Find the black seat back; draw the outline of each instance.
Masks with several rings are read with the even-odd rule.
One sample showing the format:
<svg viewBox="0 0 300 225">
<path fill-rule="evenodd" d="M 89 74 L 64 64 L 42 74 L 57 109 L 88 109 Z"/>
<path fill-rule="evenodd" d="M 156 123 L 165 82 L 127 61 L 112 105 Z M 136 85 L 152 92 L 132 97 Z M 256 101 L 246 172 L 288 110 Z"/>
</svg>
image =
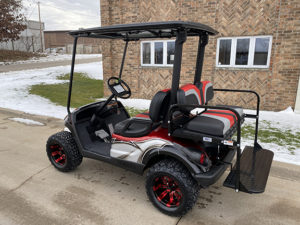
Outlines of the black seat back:
<svg viewBox="0 0 300 225">
<path fill-rule="evenodd" d="M 206 104 L 211 100 L 213 99 L 214 95 L 213 87 L 211 82 L 209 81 L 202 81 L 198 84 L 196 84 L 197 88 L 200 90 L 201 100 L 204 104 Z"/>
<path fill-rule="evenodd" d="M 183 105 L 202 105 L 203 103 L 203 101 L 201 97 L 200 91 L 197 86 L 196 86 L 192 84 L 187 84 L 180 87 L 177 92 L 177 103 Z M 181 110 L 179 110 L 185 114 L 189 114 L 190 112 L 193 108 L 189 107 L 185 107 L 187 108 L 181 108 Z"/>
<path fill-rule="evenodd" d="M 149 116 L 153 122 L 157 122 L 164 121 L 168 112 L 168 111 L 170 104 L 170 91 L 169 89 L 165 89 L 167 90 L 160 91 L 155 94 L 151 102 L 149 110 Z"/>
</svg>

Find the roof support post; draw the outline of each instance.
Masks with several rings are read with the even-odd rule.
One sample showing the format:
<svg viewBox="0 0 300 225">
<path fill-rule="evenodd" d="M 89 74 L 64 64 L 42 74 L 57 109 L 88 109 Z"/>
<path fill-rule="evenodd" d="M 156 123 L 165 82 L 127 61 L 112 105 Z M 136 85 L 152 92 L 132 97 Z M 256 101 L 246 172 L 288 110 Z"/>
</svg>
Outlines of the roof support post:
<svg viewBox="0 0 300 225">
<path fill-rule="evenodd" d="M 119 79 L 121 79 L 122 75 L 122 73 L 124 65 L 126 55 L 128 44 L 128 40 L 126 40 L 125 47 L 124 48 L 122 60 L 119 74 Z"/>
<path fill-rule="evenodd" d="M 67 107 L 68 114 L 72 113 L 70 111 L 71 94 L 72 92 L 73 77 L 74 73 L 75 58 L 76 54 L 77 42 L 78 38 L 79 37 L 75 36 L 73 46 L 72 58 L 71 67 L 70 77 L 69 86 L 68 98 Z"/>
<path fill-rule="evenodd" d="M 176 103 L 176 99 L 177 91 L 179 87 L 180 75 L 182 59 L 182 53 L 183 45 L 186 40 L 187 36 L 187 34 L 186 30 L 178 30 L 177 32 L 175 44 L 175 55 L 173 67 L 172 83 L 171 94 L 171 105 Z"/>
<path fill-rule="evenodd" d="M 203 64 L 204 59 L 205 47 L 207 45 L 208 41 L 208 35 L 206 34 L 202 35 L 199 35 L 198 52 L 197 54 L 196 67 L 194 80 L 194 84 L 200 83 L 201 79 Z"/>
</svg>

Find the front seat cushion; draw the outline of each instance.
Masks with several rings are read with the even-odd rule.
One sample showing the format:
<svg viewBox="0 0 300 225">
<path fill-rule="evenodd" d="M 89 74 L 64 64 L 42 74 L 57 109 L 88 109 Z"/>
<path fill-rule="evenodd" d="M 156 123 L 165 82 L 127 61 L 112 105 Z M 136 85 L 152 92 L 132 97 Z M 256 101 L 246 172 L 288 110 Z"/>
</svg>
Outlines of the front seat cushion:
<svg viewBox="0 0 300 225">
<path fill-rule="evenodd" d="M 139 137 L 147 135 L 152 129 L 152 122 L 150 119 L 142 118 L 130 118 L 116 124 L 114 130 L 115 128 L 114 133 L 122 136 L 129 137 Z"/>
</svg>

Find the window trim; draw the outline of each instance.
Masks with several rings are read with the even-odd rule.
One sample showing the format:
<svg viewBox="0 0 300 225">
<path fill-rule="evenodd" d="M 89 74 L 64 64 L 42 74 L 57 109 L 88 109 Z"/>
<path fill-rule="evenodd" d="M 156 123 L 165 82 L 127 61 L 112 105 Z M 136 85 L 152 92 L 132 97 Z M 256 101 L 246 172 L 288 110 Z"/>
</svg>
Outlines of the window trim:
<svg viewBox="0 0 300 225">
<path fill-rule="evenodd" d="M 141 66 L 146 67 L 173 67 L 173 64 L 167 64 L 167 43 L 170 42 L 175 42 L 175 40 L 154 40 L 152 41 L 141 41 L 140 46 L 140 58 Z M 163 42 L 163 64 L 156 64 L 154 63 L 155 59 L 155 43 L 158 42 Z M 143 44 L 145 43 L 150 43 L 150 64 L 144 64 L 143 61 Z"/>
<path fill-rule="evenodd" d="M 216 63 L 216 67 L 221 68 L 269 68 L 270 64 L 271 53 L 272 45 L 272 36 L 270 35 L 263 35 L 259 36 L 247 36 L 227 37 L 221 37 L 217 39 Z M 256 38 L 268 38 L 270 39 L 268 49 L 267 64 L 265 65 L 254 65 L 254 60 L 255 46 Z M 236 52 L 237 40 L 240 39 L 245 39 L 247 38 L 251 39 L 250 40 L 249 46 L 248 61 L 248 65 L 235 65 L 236 56 Z M 232 41 L 231 43 L 231 47 L 230 64 L 228 65 L 220 65 L 218 64 L 219 60 L 219 52 L 220 40 L 228 40 L 228 39 Z"/>
</svg>

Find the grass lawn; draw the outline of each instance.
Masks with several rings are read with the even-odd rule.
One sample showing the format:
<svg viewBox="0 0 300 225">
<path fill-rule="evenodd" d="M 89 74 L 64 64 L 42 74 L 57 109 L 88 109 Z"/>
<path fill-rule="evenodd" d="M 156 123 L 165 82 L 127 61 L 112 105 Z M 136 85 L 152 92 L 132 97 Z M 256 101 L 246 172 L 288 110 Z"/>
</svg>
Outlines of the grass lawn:
<svg viewBox="0 0 300 225">
<path fill-rule="evenodd" d="M 149 110 L 144 110 L 138 109 L 131 107 L 125 107 L 128 112 L 130 115 L 130 116 L 134 116 L 140 113 L 142 113 L 147 111 Z"/>
<path fill-rule="evenodd" d="M 264 143 L 272 143 L 282 147 L 286 149 L 293 155 L 295 154 L 295 150 L 300 148 L 300 132 L 292 132 L 292 130 L 280 130 L 279 128 L 273 127 L 272 126 L 271 122 L 265 120 L 261 120 L 259 126 L 259 132 L 258 136 L 259 142 Z M 244 124 L 242 127 L 242 137 L 247 139 L 254 140 L 255 123 L 251 124 Z"/>
<path fill-rule="evenodd" d="M 94 102 L 98 99 L 103 97 L 103 80 L 97 80 L 89 78 L 83 73 L 74 73 L 73 86 L 71 102 L 71 107 L 76 108 L 86 104 Z M 69 86 L 69 82 L 60 84 L 40 84 L 32 86 L 29 91 L 31 95 L 32 94 L 38 95 L 48 99 L 54 103 L 58 105 L 67 106 L 67 99 Z M 126 107 L 127 110 L 132 117 L 137 114 L 145 111 L 146 110 L 141 110 L 130 107 Z M 60 76 L 56 79 L 69 81 L 69 73 L 64 75 Z"/>
<path fill-rule="evenodd" d="M 99 98 L 103 97 L 103 80 L 97 80 L 89 78 L 83 73 L 74 73 L 74 74 L 71 103 L 71 107 L 76 108 L 89 103 L 95 102 Z M 35 94 L 46 98 L 58 105 L 66 106 L 67 104 L 68 91 L 69 87 L 69 82 L 58 84 L 40 84 L 32 86 L 29 90 L 30 94 Z M 56 79 L 63 80 L 69 80 L 69 74 L 64 75 L 60 76 Z"/>
</svg>

